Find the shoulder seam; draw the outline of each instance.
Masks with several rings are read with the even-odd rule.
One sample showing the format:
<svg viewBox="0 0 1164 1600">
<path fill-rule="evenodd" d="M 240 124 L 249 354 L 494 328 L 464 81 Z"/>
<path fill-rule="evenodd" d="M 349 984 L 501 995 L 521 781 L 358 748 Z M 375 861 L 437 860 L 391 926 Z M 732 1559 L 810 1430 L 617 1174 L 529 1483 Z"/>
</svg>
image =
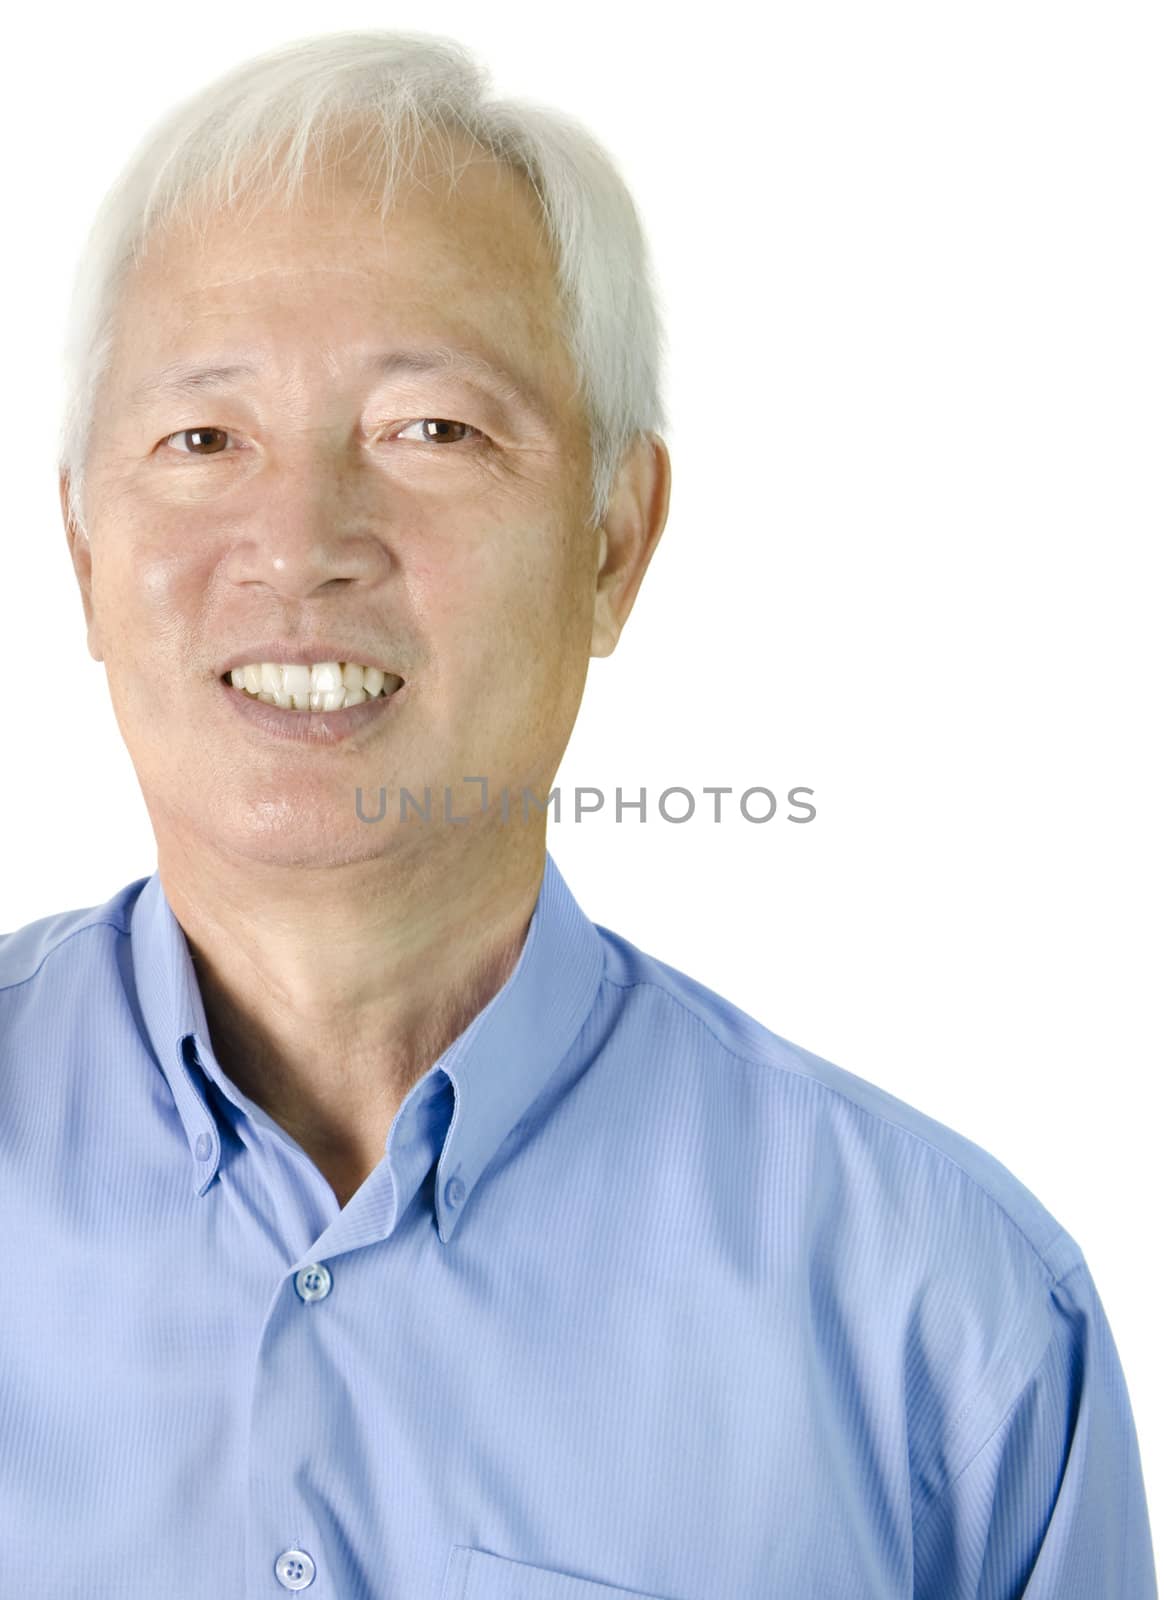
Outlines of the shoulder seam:
<svg viewBox="0 0 1164 1600">
<path fill-rule="evenodd" d="M 1084 1261 L 1082 1255 L 1057 1277 L 1044 1254 L 1000 1201 L 950 1155 L 919 1133 L 860 1104 L 841 1090 L 783 1062 L 744 1054 L 723 1040 L 709 1022 L 669 988 L 650 979 L 638 979 L 630 983 L 621 983 L 604 975 L 606 981 L 623 990 L 639 987 L 650 987 L 658 990 L 707 1031 L 725 1054 L 747 1065 L 789 1073 L 805 1080 L 821 1090 L 838 1097 L 855 1110 L 911 1138 L 944 1160 L 981 1194 L 992 1203 L 1025 1242 L 1047 1276 L 1048 1286 L 1053 1286 Z M 1059 1223 L 1058 1230 L 1046 1244 L 1047 1252 L 1065 1235 L 1066 1229 Z"/>
<path fill-rule="evenodd" d="M 37 977 L 48 959 L 60 950 L 75 937 L 99 927 L 111 927 L 120 934 L 124 935 L 128 934 L 128 927 L 107 918 L 98 918 L 66 934 L 50 947 L 44 954 L 34 970 L 23 977 L 14 979 L 10 982 L 0 982 L 0 994 L 4 994 L 22 986 Z"/>
<path fill-rule="evenodd" d="M 915 1538 L 922 1524 L 926 1522 L 931 1512 L 956 1485 L 995 1436 L 1008 1422 L 1047 1360 L 1055 1343 L 1056 1332 L 1053 1328 L 1041 1353 L 1022 1382 L 997 1423 L 971 1452 L 959 1468 L 952 1473 L 941 1489 L 936 1492 L 914 1520 L 913 1530 Z M 960 1415 L 965 1415 L 970 1406 L 976 1403 L 983 1385 Z"/>
</svg>

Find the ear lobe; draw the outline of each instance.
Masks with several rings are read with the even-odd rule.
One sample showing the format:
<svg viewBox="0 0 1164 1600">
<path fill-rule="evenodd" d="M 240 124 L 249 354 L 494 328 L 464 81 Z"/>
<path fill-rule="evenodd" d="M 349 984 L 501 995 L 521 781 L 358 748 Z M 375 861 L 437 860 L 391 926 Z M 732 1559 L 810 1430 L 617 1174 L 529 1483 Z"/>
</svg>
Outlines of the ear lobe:
<svg viewBox="0 0 1164 1600">
<path fill-rule="evenodd" d="M 603 658 L 612 654 L 621 631 L 610 612 L 609 603 L 604 593 L 600 593 L 596 599 L 595 611 L 591 637 L 590 654 L 591 658 Z"/>
<path fill-rule="evenodd" d="M 92 553 L 88 535 L 73 517 L 69 503 L 70 482 L 68 473 L 62 469 L 59 476 L 59 495 L 63 520 L 70 558 L 81 596 L 87 632 L 87 647 L 92 658 L 100 663 L 103 659 L 92 601 Z"/>
<path fill-rule="evenodd" d="M 611 612 L 610 601 L 610 591 L 611 577 L 608 571 L 609 540 L 606 526 L 602 525 L 598 530 L 595 597 L 590 646 L 590 657 L 595 658 L 610 656 L 615 646 L 620 630 Z"/>
<path fill-rule="evenodd" d="M 666 522 L 669 505 L 671 475 L 669 453 L 661 437 L 653 433 L 641 433 L 625 453 L 599 534 L 599 550 L 590 655 L 599 657 L 610 655 L 616 646 Z"/>
</svg>

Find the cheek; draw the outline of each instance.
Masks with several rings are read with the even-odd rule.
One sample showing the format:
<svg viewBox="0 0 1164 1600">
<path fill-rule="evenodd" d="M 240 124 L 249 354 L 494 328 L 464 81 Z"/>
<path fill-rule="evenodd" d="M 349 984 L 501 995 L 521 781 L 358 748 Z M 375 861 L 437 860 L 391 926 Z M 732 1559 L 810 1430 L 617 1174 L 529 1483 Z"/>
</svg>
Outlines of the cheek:
<svg viewBox="0 0 1164 1600">
<path fill-rule="evenodd" d="M 121 648 L 131 655 L 143 648 L 155 649 L 163 641 L 184 636 L 202 612 L 208 579 L 195 545 L 188 541 L 136 537 L 128 530 L 120 528 L 94 568 L 94 594 L 114 637 L 120 639 Z"/>
<path fill-rule="evenodd" d="M 549 533 L 540 530 L 506 552 L 506 560 L 482 558 L 433 570 L 420 625 L 432 648 L 430 684 L 438 719 L 447 718 L 446 733 L 455 748 L 480 752 L 466 771 L 479 769 L 497 774 L 541 774 L 543 766 L 528 761 L 546 746 L 558 751 L 562 725 L 573 717 L 585 670 L 585 640 L 579 641 L 569 620 L 581 602 L 568 570 L 559 562 L 545 560 Z"/>
<path fill-rule="evenodd" d="M 489 662 L 495 667 L 528 662 L 531 652 L 540 650 L 547 636 L 557 637 L 571 582 L 551 529 L 499 530 L 452 555 L 412 560 L 404 580 L 421 625 L 442 657 L 469 666 Z"/>
<path fill-rule="evenodd" d="M 510 570 L 506 584 L 494 592 L 493 624 L 479 640 L 482 685 L 505 683 L 510 717 L 554 718 L 563 704 L 575 710 L 588 663 L 591 620 L 587 608 L 586 569 L 550 542 L 552 533 L 545 531 L 540 547 L 527 549 L 526 559 Z"/>
</svg>

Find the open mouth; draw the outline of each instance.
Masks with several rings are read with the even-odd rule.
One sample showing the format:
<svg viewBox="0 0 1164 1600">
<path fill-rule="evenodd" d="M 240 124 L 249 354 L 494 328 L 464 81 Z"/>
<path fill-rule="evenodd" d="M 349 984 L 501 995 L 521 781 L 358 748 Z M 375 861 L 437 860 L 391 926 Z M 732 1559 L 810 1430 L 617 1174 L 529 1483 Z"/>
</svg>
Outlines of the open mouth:
<svg viewBox="0 0 1164 1600">
<path fill-rule="evenodd" d="M 379 668 L 355 663 L 282 664 L 266 662 L 244 665 L 223 674 L 221 681 L 251 698 L 282 709 L 306 712 L 335 712 L 373 700 L 388 698 L 402 686 L 403 679 Z"/>
</svg>

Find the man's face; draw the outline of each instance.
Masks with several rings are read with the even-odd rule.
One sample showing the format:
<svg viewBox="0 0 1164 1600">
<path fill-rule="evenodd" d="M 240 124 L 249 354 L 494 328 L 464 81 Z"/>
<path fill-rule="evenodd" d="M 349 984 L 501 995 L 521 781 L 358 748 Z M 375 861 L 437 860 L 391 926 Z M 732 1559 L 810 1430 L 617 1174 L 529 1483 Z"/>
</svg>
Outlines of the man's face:
<svg viewBox="0 0 1164 1600">
<path fill-rule="evenodd" d="M 586 427 L 560 325 L 551 256 L 539 237 L 533 194 L 509 168 L 478 160 L 451 191 L 443 177 L 404 192 L 384 226 L 351 173 L 330 194 L 313 185 L 298 210 L 265 209 L 244 227 L 228 212 L 215 219 L 202 242 L 181 231 L 156 240 L 122 296 L 116 352 L 95 420 L 86 499 L 89 541 L 71 541 L 89 619 L 89 652 L 106 666 L 113 706 L 159 837 L 251 860 L 319 865 L 380 855 L 405 837 L 398 824 L 400 788 L 433 792 L 433 829 L 466 831 L 443 821 L 445 784 L 460 817 L 482 802 L 472 776 L 488 777 L 491 812 L 502 785 L 546 795 L 575 719 L 590 655 L 598 539 L 584 528 L 590 483 Z M 351 641 L 350 657 L 404 678 L 397 702 L 346 738 L 323 744 L 275 737 L 240 714 L 221 676 L 228 659 L 264 660 L 251 647 L 271 639 Z M 440 344 L 505 366 L 521 396 L 508 399 L 455 373 L 375 372 L 378 356 Z M 253 365 L 259 372 L 180 393 L 149 388 L 150 380 L 172 363 Z M 355 815 L 356 785 L 371 816 L 388 788 L 385 822 L 373 827 Z"/>
</svg>

